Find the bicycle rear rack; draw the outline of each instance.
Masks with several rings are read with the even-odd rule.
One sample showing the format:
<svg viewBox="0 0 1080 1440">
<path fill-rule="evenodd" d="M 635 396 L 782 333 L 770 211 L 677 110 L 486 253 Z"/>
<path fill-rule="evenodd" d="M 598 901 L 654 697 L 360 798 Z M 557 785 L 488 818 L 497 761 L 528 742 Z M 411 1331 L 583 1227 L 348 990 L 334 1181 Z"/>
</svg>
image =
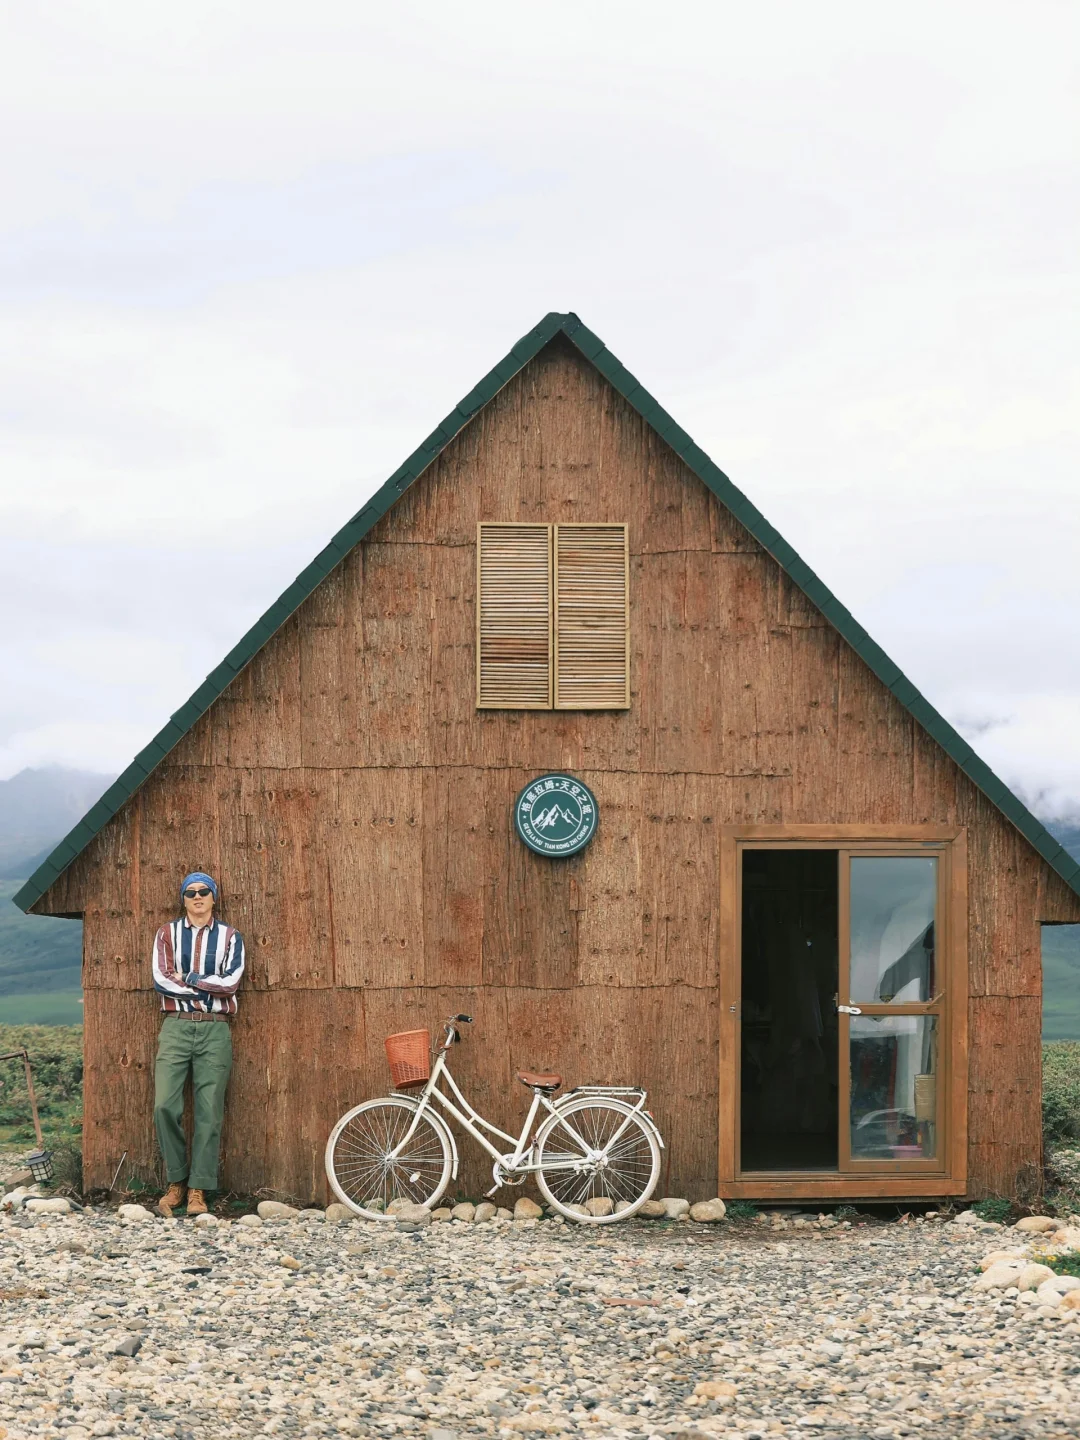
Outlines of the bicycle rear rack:
<svg viewBox="0 0 1080 1440">
<path fill-rule="evenodd" d="M 631 1086 L 598 1085 L 594 1086 L 586 1085 L 574 1086 L 570 1091 L 565 1092 L 566 1095 L 583 1094 L 626 1095 L 644 1096 L 646 1093 L 643 1087 Z"/>
</svg>

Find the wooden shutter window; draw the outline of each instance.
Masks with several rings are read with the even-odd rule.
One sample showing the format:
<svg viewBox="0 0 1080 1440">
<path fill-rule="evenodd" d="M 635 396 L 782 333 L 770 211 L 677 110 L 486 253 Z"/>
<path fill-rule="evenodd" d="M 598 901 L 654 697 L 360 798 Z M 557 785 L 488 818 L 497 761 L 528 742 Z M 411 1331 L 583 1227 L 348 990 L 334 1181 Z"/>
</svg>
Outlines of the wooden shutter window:
<svg viewBox="0 0 1080 1440">
<path fill-rule="evenodd" d="M 552 709 L 552 538 L 550 525 L 482 523 L 478 527 L 477 562 L 477 708 Z"/>
<path fill-rule="evenodd" d="M 626 709 L 630 703 L 629 672 L 628 538 L 626 524 L 577 524 L 555 526 L 555 658 L 554 709 Z"/>
</svg>

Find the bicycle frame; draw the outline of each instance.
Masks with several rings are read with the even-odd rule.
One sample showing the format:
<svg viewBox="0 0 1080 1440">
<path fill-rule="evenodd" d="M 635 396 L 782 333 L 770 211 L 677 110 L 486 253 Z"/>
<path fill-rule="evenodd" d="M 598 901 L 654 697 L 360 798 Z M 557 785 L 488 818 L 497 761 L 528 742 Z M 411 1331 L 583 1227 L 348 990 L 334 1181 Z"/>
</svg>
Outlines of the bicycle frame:
<svg viewBox="0 0 1080 1440">
<path fill-rule="evenodd" d="M 540 1169 L 534 1155 L 535 1143 L 531 1137 L 536 1117 L 542 1106 L 553 1116 L 560 1115 L 560 1107 L 577 1094 L 606 1094 L 627 1105 L 627 1115 L 623 1124 L 607 1142 L 607 1149 L 619 1139 L 634 1116 L 641 1115 L 656 1134 L 662 1148 L 663 1142 L 651 1117 L 644 1109 L 646 1092 L 632 1087 L 583 1087 L 570 1091 L 555 1102 L 541 1090 L 534 1089 L 532 1101 L 519 1136 L 515 1137 L 484 1119 L 467 1100 L 448 1069 L 446 1058 L 447 1045 L 439 1049 L 429 1078 L 417 1101 L 413 1119 L 405 1134 L 387 1158 L 396 1159 L 413 1135 L 422 1116 L 429 1107 L 437 1115 L 434 1100 L 471 1135 L 491 1157 L 497 1166 L 521 1176 Z M 562 1122 L 569 1134 L 587 1155 L 593 1153 L 586 1142 L 564 1116 Z M 507 1141 L 514 1149 L 508 1153 L 500 1152 L 481 1130 Z M 443 1078 L 461 1108 L 437 1087 Z M 582 1164 L 580 1156 L 575 1156 L 562 1167 L 547 1167 L 573 1169 Z M 457 1173 L 457 1148 L 455 1144 L 453 1175 Z M 631 1095 L 638 1096 L 637 1104 L 631 1105 L 627 1098 Z"/>
</svg>

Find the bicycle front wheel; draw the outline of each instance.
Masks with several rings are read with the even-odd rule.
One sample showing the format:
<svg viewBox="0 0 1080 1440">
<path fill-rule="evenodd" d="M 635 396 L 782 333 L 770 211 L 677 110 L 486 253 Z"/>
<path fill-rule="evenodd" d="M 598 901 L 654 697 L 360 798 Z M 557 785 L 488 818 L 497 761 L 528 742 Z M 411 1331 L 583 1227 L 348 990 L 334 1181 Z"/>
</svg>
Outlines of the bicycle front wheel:
<svg viewBox="0 0 1080 1440">
<path fill-rule="evenodd" d="M 564 1104 L 542 1126 L 537 1137 L 538 1187 L 555 1211 L 580 1223 L 607 1224 L 630 1217 L 650 1198 L 660 1176 L 660 1148 L 652 1127 L 629 1105 L 613 1100 L 586 1097 Z"/>
<path fill-rule="evenodd" d="M 387 1212 L 394 1199 L 433 1208 L 449 1184 L 453 1162 L 453 1142 L 444 1124 L 427 1111 L 421 1116 L 399 1154 L 392 1153 L 403 1143 L 415 1118 L 418 1103 L 408 1098 L 395 1096 L 365 1102 L 346 1113 L 335 1125 L 326 1145 L 325 1163 L 328 1180 L 337 1198 L 357 1214 L 371 1220 L 392 1220 Z"/>
</svg>

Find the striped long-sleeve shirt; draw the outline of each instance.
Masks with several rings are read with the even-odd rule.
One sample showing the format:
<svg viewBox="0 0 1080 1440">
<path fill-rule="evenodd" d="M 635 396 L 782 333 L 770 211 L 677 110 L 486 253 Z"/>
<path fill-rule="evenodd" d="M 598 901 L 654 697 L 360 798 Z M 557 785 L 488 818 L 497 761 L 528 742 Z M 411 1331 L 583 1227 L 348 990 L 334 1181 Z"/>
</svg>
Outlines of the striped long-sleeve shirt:
<svg viewBox="0 0 1080 1440">
<path fill-rule="evenodd" d="M 195 1011 L 233 1015 L 237 1009 L 236 992 L 244 974 L 245 952 L 243 939 L 239 932 L 215 919 L 207 926 L 193 927 L 186 917 L 161 927 L 155 938 L 152 961 L 154 986 L 162 998 L 162 1008 L 164 1012 Z"/>
</svg>

